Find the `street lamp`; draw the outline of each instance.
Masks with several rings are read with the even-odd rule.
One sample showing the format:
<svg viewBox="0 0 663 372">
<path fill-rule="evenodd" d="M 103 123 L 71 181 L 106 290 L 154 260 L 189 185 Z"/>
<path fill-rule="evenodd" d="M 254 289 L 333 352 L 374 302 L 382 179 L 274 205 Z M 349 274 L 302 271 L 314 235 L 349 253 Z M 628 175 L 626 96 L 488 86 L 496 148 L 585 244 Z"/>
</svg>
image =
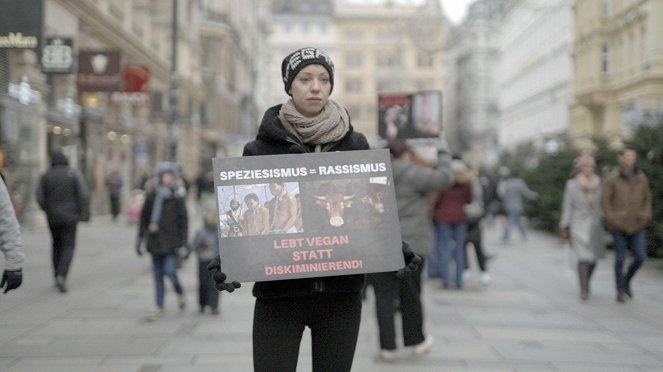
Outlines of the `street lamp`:
<svg viewBox="0 0 663 372">
<path fill-rule="evenodd" d="M 169 93 L 169 106 L 170 110 L 169 121 L 169 138 L 170 144 L 169 153 L 170 161 L 176 162 L 177 158 L 177 145 L 176 128 L 178 115 L 177 112 L 177 105 L 178 101 L 177 96 L 177 89 L 178 83 L 177 78 L 177 49 L 178 27 L 178 0 L 173 0 L 172 5 L 171 42 L 171 71 Z"/>
</svg>

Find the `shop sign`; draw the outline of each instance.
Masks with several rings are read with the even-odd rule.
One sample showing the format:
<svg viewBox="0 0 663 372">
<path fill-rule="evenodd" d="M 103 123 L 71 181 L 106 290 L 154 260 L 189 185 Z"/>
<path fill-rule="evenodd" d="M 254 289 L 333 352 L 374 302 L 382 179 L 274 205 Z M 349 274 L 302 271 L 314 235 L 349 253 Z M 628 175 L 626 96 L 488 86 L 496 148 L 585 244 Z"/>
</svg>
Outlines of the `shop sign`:
<svg viewBox="0 0 663 372">
<path fill-rule="evenodd" d="M 70 96 L 62 100 L 58 100 L 55 107 L 67 117 L 71 118 L 72 117 L 76 117 L 80 116 L 81 110 L 81 106 L 76 104 Z"/>
<path fill-rule="evenodd" d="M 147 65 L 139 64 L 129 64 L 124 67 L 123 76 L 123 92 L 146 92 L 148 89 L 147 84 L 149 80 L 150 76 L 150 70 Z"/>
<path fill-rule="evenodd" d="M 8 92 L 9 96 L 16 98 L 21 104 L 26 105 L 33 103 L 39 102 L 41 99 L 41 93 L 35 90 L 31 89 L 30 85 L 29 85 L 27 76 L 23 75 L 21 83 L 17 84 L 10 83 L 8 87 Z"/>
<path fill-rule="evenodd" d="M 79 52 L 78 57 L 78 71 L 77 80 L 79 92 L 96 92 L 100 91 L 111 92 L 121 90 L 120 50 L 84 50 Z"/>
<path fill-rule="evenodd" d="M 110 98 L 112 104 L 117 105 L 125 105 L 138 106 L 145 107 L 150 105 L 150 98 L 149 94 L 142 92 L 112 92 Z"/>
<path fill-rule="evenodd" d="M 37 49 L 42 38 L 43 28 L 43 8 L 44 0 L 0 0 L 0 48 L 17 49 Z"/>
<path fill-rule="evenodd" d="M 42 72 L 46 73 L 61 74 L 70 74 L 73 72 L 74 64 L 73 38 L 49 37 L 46 40 L 41 59 Z"/>
</svg>

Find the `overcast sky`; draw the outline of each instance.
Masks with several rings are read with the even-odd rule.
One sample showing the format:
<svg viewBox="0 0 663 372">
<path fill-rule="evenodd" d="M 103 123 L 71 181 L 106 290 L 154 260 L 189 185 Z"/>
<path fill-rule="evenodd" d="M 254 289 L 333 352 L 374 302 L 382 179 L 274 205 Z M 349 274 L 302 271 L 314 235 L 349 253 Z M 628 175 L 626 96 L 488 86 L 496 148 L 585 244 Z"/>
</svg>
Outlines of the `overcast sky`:
<svg viewBox="0 0 663 372">
<path fill-rule="evenodd" d="M 463 19 L 465 15 L 467 10 L 467 6 L 475 0 L 441 0 L 445 12 L 450 20 L 454 23 L 458 24 Z"/>
</svg>

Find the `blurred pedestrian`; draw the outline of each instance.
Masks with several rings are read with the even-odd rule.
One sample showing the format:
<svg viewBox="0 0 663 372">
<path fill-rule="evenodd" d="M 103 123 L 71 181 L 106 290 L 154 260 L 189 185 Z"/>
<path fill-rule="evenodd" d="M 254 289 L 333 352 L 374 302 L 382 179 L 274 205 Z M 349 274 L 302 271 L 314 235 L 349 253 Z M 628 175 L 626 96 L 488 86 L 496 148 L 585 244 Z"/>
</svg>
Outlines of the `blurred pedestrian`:
<svg viewBox="0 0 663 372">
<path fill-rule="evenodd" d="M 464 248 L 467 230 L 467 217 L 464 206 L 472 202 L 472 191 L 467 174 L 467 167 L 461 160 L 455 159 L 452 163 L 454 182 L 452 186 L 439 193 L 436 202 L 435 217 L 436 239 L 435 259 L 433 265 L 429 265 L 429 273 L 441 276 L 443 288 L 449 288 L 452 283 L 449 267 L 453 257 L 455 263 L 455 279 L 454 284 L 457 289 L 462 289 L 463 283 L 462 276 L 465 269 Z"/>
<path fill-rule="evenodd" d="M 146 248 L 152 258 L 152 267 L 155 284 L 155 297 L 156 307 L 148 316 L 148 320 L 155 320 L 164 315 L 164 301 L 165 293 L 164 276 L 168 277 L 172 283 L 177 296 L 179 308 L 183 310 L 186 305 L 183 289 L 177 275 L 177 252 L 187 245 L 188 237 L 188 221 L 184 188 L 178 185 L 178 178 L 177 167 L 172 163 L 165 162 L 158 165 L 155 169 L 155 178 L 153 187 L 147 193 L 141 214 L 136 245 L 136 252 L 141 257 L 143 253 L 142 243 L 145 239 Z"/>
<path fill-rule="evenodd" d="M 219 291 L 216 290 L 214 282 L 206 268 L 211 262 L 213 258 L 219 255 L 219 237 L 217 229 L 218 214 L 214 207 L 207 206 L 203 208 L 203 226 L 197 231 L 191 244 L 191 247 L 197 256 L 198 262 L 198 288 L 199 312 L 204 313 L 206 307 L 209 307 L 212 314 L 219 315 Z"/>
<path fill-rule="evenodd" d="M 633 297 L 631 282 L 635 274 L 647 257 L 646 247 L 645 228 L 651 220 L 652 213 L 651 200 L 651 193 L 647 176 L 636 165 L 637 155 L 634 149 L 626 147 L 620 151 L 618 158 L 619 167 L 617 171 L 608 176 L 604 183 L 601 202 L 606 221 L 612 232 L 615 255 L 615 276 L 618 302 L 625 302 L 625 296 Z M 630 248 L 633 260 L 626 273 L 623 272 L 626 253 Z"/>
<path fill-rule="evenodd" d="M 432 254 L 434 229 L 427 209 L 428 193 L 436 191 L 440 191 L 450 186 L 454 182 L 451 170 L 451 158 L 446 150 L 446 146 L 441 147 L 435 168 L 419 165 L 416 156 L 404 139 L 396 138 L 388 141 L 388 147 L 392 156 L 392 168 L 402 239 L 410 243 L 414 252 L 422 257 L 426 257 Z M 398 304 L 402 320 L 403 346 L 410 347 L 415 356 L 422 355 L 430 350 L 434 341 L 433 336 L 424 332 L 424 316 L 421 298 L 421 270 L 400 279 L 391 272 L 368 274 L 368 282 L 373 285 L 375 294 L 380 346 L 378 358 L 384 361 L 393 361 L 397 356 L 396 336 L 394 315 L 396 311 L 394 303 Z"/>
<path fill-rule="evenodd" d="M 204 195 L 209 194 L 214 194 L 214 183 L 212 171 L 201 171 L 196 179 L 196 198 L 199 203 L 202 201 Z"/>
<path fill-rule="evenodd" d="M 482 224 L 485 214 L 486 216 L 484 205 L 483 188 L 476 172 L 468 166 L 468 177 L 470 177 L 470 184 L 472 188 L 472 202 L 465 205 L 465 211 L 468 220 L 467 234 L 463 251 L 466 270 L 469 270 L 470 267 L 467 254 L 467 247 L 470 243 L 474 248 L 480 272 L 480 283 L 487 286 L 492 280 L 487 267 L 487 261 L 488 257 L 484 251 L 482 228 Z M 468 275 L 471 272 L 467 271 Z"/>
<path fill-rule="evenodd" d="M 523 240 L 527 239 L 527 232 L 525 227 L 522 222 L 523 199 L 534 200 L 538 200 L 538 193 L 530 189 L 522 178 L 521 179 L 516 171 L 510 171 L 509 176 L 498 185 L 498 192 L 503 203 L 507 220 L 503 235 L 503 242 L 509 243 L 511 230 L 514 227 L 518 228 Z"/>
<path fill-rule="evenodd" d="M 51 154 L 51 168 L 41 176 L 36 192 L 36 199 L 39 205 L 45 211 L 52 238 L 52 258 L 53 272 L 56 286 L 61 293 L 68 292 L 66 281 L 73 258 L 76 242 L 76 235 L 77 225 L 81 216 L 86 198 L 86 192 L 81 175 L 78 171 L 70 167 L 67 157 L 59 149 Z"/>
<path fill-rule="evenodd" d="M 356 347 L 361 317 L 361 292 L 364 282 L 364 275 L 355 274 L 338 276 L 314 277 L 299 279 L 256 282 L 252 291 L 256 298 L 253 325 L 253 363 L 255 372 L 275 371 L 292 372 L 296 371 L 302 334 L 307 326 L 311 329 L 312 345 L 312 370 L 318 372 L 323 371 L 350 372 Z M 329 98 L 334 84 L 334 69 L 332 61 L 326 53 L 318 49 L 309 47 L 294 51 L 283 60 L 281 68 L 285 90 L 292 98 L 284 104 L 271 107 L 265 112 L 255 140 L 245 145 L 243 156 L 287 154 L 304 154 L 318 152 L 365 150 L 370 149 L 366 138 L 353 130 L 347 110 Z M 222 272 L 220 256 L 216 258 L 209 267 L 219 290 L 233 291 L 241 286 L 238 282 L 226 282 L 227 275 Z M 407 244 L 402 244 L 407 269 L 403 267 L 402 274 L 418 268 L 419 257 L 414 255 Z M 271 227 L 286 232 L 294 225 L 297 208 L 295 200 L 292 224 Z M 272 183 L 269 188 L 274 196 L 279 194 Z"/>
<path fill-rule="evenodd" d="M 17 288 L 22 284 L 23 276 L 22 269 L 24 258 L 22 238 L 20 228 L 11 201 L 9 193 L 5 185 L 4 181 L 0 179 L 0 250 L 3 254 L 5 262 L 4 269 L 0 283 L 0 290 L 4 289 L 3 294 Z"/>
<path fill-rule="evenodd" d="M 110 173 L 106 177 L 105 182 L 109 195 L 112 219 L 115 223 L 120 212 L 121 193 L 123 184 L 123 179 L 120 173 L 119 165 L 114 165 Z"/>
<path fill-rule="evenodd" d="M 568 180 L 565 186 L 561 211 L 560 228 L 560 235 L 563 240 L 568 241 L 578 260 L 577 267 L 581 300 L 587 300 L 590 292 L 590 281 L 598 259 L 602 258 L 605 252 L 605 246 L 603 237 L 602 216 L 600 203 L 601 191 L 601 180 L 595 172 L 596 164 L 593 157 L 585 154 L 577 158 L 574 165 L 575 171 L 574 177 Z"/>
</svg>

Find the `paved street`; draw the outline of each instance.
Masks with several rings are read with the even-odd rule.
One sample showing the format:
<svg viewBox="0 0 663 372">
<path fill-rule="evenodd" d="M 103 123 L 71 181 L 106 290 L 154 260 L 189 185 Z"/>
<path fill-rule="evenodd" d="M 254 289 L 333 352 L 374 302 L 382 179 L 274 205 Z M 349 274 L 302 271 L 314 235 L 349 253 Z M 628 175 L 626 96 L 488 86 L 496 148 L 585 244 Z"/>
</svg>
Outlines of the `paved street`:
<svg viewBox="0 0 663 372">
<path fill-rule="evenodd" d="M 663 261 L 648 261 L 633 283 L 634 299 L 624 304 L 615 303 L 611 255 L 599 264 L 594 278 L 591 298 L 585 304 L 578 299 L 576 278 L 566 267 L 557 237 L 532 231 L 528 242 L 514 242 L 509 245 L 498 244 L 498 231 L 494 228 L 487 231 L 486 246 L 497 255 L 490 263 L 493 283 L 485 287 L 479 286 L 476 272 L 462 291 L 440 289 L 437 281 L 428 278 L 425 283 L 425 303 L 427 329 L 437 340 L 430 354 L 416 360 L 405 350 L 399 361 L 389 364 L 374 361 L 378 348 L 375 312 L 371 293 L 365 303 L 358 347 L 353 370 L 357 372 L 497 371 L 663 371 Z M 0 371 L 141 371 L 251 371 L 251 329 L 253 302 L 249 284 L 232 294 L 224 293 L 221 298 L 221 316 L 198 315 L 195 260 L 190 259 L 179 273 L 187 291 L 188 308 L 183 312 L 178 311 L 172 291 L 168 285 L 166 316 L 154 323 L 143 320 L 154 301 L 148 256 L 138 257 L 132 251 L 136 228 L 123 221 L 113 225 L 107 217 L 101 216 L 79 226 L 78 245 L 70 276 L 68 294 L 56 292 L 51 276 L 49 238 L 46 227 L 24 232 L 26 256 L 25 281 L 21 289 L 0 296 Z M 298 371 L 310 371 L 310 343 L 307 335 L 302 345 Z"/>
</svg>

